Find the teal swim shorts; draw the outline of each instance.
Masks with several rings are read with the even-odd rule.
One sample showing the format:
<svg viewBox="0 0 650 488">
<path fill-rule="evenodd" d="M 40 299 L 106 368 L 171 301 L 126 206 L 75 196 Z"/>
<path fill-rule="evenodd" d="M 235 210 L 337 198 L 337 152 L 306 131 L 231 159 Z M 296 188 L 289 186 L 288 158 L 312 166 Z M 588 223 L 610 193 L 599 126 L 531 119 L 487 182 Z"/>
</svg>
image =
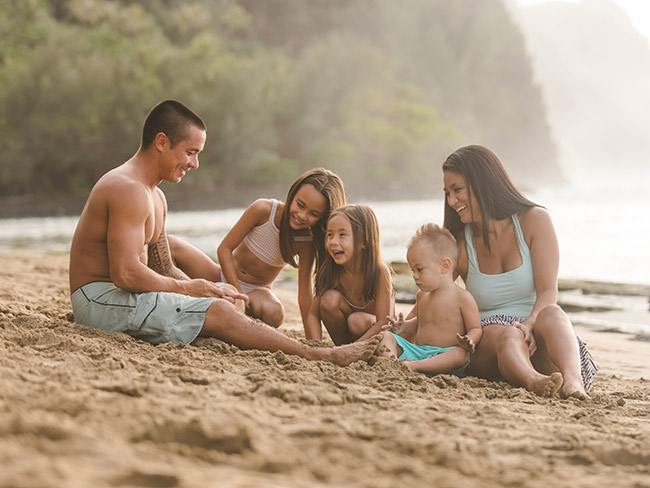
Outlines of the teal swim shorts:
<svg viewBox="0 0 650 488">
<path fill-rule="evenodd" d="M 159 344 L 164 342 L 185 343 L 189 344 L 197 338 L 203 326 L 207 309 L 216 298 L 199 298 L 173 293 L 162 292 L 134 293 L 118 288 L 112 282 L 92 282 L 77 289 L 71 296 L 72 307 L 77 323 L 94 327 L 110 332 L 123 332 L 153 344 Z"/>
<path fill-rule="evenodd" d="M 398 346 L 402 348 L 403 352 L 398 359 L 401 360 L 420 360 L 441 354 L 458 346 L 443 348 L 427 345 L 419 345 L 413 344 L 400 336 L 390 332 L 396 341 Z M 468 354 L 468 360 L 465 365 L 455 370 L 450 372 L 450 374 L 461 377 L 465 376 L 465 370 L 470 362 Z"/>
</svg>

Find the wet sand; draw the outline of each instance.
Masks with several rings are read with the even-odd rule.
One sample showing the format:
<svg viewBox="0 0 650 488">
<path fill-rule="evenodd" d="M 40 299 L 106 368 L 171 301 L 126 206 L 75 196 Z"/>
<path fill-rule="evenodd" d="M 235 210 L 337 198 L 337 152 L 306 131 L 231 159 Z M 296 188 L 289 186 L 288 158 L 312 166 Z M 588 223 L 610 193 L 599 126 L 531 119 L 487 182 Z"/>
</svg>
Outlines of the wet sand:
<svg viewBox="0 0 650 488">
<path fill-rule="evenodd" d="M 110 334 L 74 323 L 67 294 L 67 256 L 0 255 L 0 487 L 322 487 L 326 486 L 373 487 L 417 486 L 456 487 L 650 487 L 650 343 L 630 340 L 631 336 L 577 328 L 577 332 L 589 345 L 601 370 L 595 379 L 591 401 L 543 399 L 503 383 L 447 376 L 428 377 L 410 372 L 398 363 L 377 358 L 342 368 L 323 362 L 311 362 L 279 353 L 240 350 L 216 340 L 200 340 L 192 346 L 166 344 L 155 347 L 122 334 Z M 276 288 L 287 309 L 287 323 L 280 329 L 292 337 L 303 338 L 294 290 L 285 284 Z"/>
</svg>

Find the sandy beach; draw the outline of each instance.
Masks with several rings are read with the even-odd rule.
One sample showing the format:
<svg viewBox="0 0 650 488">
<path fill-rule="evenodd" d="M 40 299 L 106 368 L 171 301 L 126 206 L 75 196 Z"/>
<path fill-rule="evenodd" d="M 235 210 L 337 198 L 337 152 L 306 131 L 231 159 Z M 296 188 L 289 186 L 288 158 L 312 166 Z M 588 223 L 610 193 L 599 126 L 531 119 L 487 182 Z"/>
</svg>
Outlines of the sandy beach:
<svg viewBox="0 0 650 488">
<path fill-rule="evenodd" d="M 650 487 L 650 343 L 630 340 L 632 336 L 575 328 L 588 344 L 601 371 L 596 377 L 590 401 L 544 399 L 504 383 L 443 375 L 432 377 L 411 373 L 399 363 L 376 358 L 344 368 L 275 353 L 244 351 L 216 340 L 198 340 L 194 345 L 150 345 L 123 334 L 111 334 L 74 323 L 69 300 L 66 255 L 0 255 L 0 488 L 19 487 L 361 487 L 432 486 L 441 487 Z M 276 290 L 287 308 L 287 323 L 279 329 L 296 339 L 304 337 L 292 286 L 282 283 Z"/>
</svg>

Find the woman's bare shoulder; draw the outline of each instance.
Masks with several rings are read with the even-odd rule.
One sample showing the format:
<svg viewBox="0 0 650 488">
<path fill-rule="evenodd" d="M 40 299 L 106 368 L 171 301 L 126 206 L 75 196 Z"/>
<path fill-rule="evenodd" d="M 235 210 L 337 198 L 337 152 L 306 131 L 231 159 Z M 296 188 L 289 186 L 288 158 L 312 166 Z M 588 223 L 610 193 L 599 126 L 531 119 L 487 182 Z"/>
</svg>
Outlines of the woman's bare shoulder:
<svg viewBox="0 0 650 488">
<path fill-rule="evenodd" d="M 552 222 L 550 212 L 546 209 L 542 207 L 531 207 L 518 214 L 518 218 L 523 231 L 527 229 L 532 230 L 538 228 L 543 228 L 549 225 L 552 226 Z"/>
</svg>

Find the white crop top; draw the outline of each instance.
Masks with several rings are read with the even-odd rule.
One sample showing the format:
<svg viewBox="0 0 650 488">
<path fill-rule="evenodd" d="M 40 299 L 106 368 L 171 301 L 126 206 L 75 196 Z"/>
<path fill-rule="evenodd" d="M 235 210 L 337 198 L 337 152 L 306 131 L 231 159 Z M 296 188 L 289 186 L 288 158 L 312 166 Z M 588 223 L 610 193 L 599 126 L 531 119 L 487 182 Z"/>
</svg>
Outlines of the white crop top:
<svg viewBox="0 0 650 488">
<path fill-rule="evenodd" d="M 244 238 L 244 243 L 255 256 L 265 263 L 271 266 L 280 267 L 284 266 L 285 262 L 281 255 L 280 246 L 280 232 L 278 228 L 275 224 L 275 218 L 278 201 L 272 198 L 272 207 L 268 221 L 253 228 Z"/>
</svg>

